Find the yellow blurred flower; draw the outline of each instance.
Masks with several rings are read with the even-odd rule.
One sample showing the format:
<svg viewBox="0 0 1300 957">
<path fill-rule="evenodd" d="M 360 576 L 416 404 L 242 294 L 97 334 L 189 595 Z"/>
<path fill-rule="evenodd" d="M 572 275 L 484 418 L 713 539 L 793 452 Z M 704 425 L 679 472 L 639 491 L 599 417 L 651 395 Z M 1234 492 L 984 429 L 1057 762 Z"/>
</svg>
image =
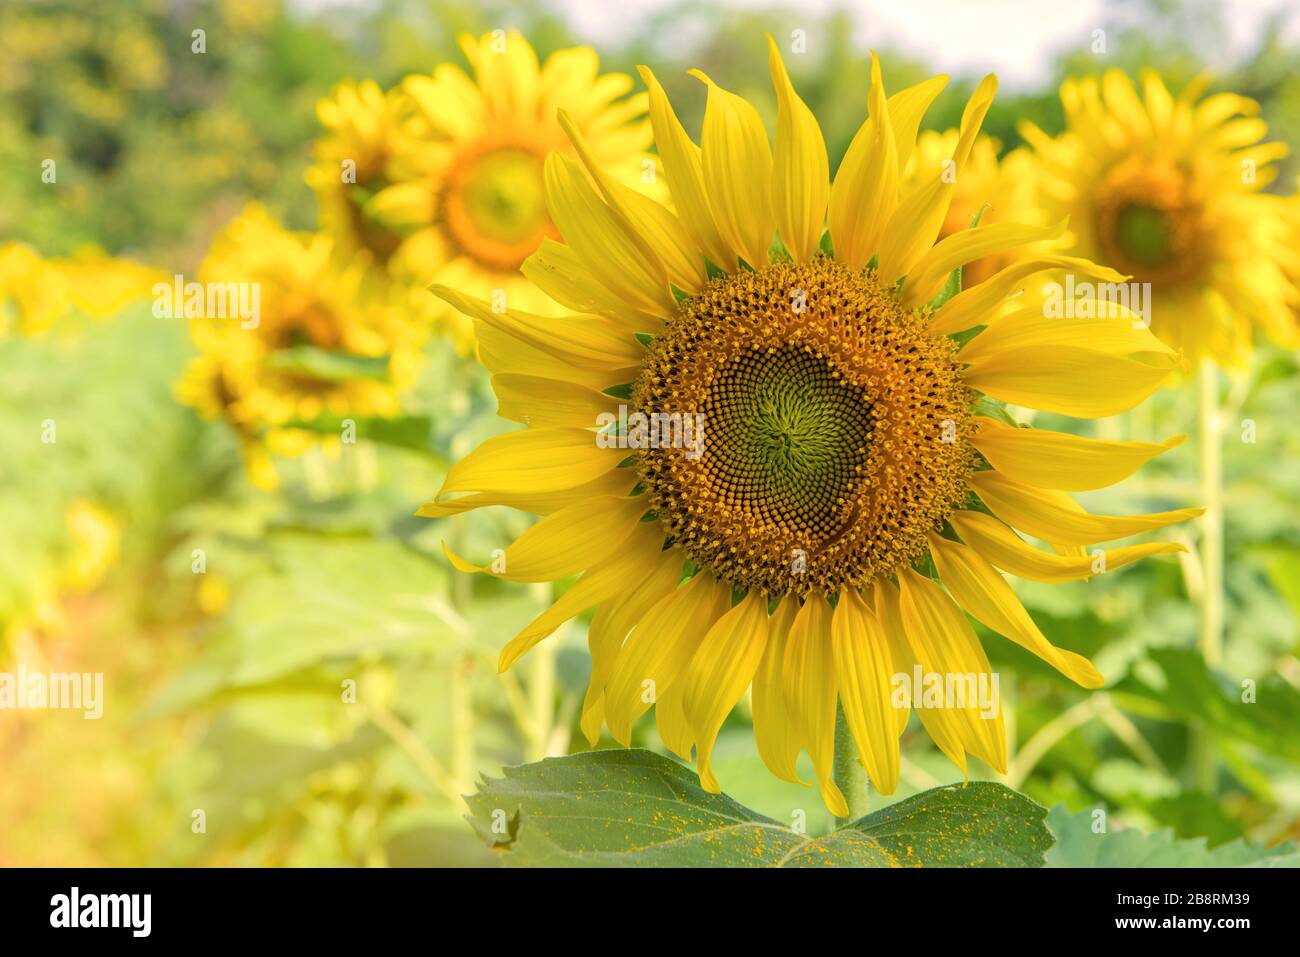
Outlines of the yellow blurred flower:
<svg viewBox="0 0 1300 957">
<path fill-rule="evenodd" d="M 392 273 L 408 279 L 434 317 L 469 336 L 469 323 L 423 292 L 430 283 L 443 283 L 512 307 L 554 315 L 559 307 L 520 275 L 522 262 L 546 241 L 560 238 L 546 205 L 543 164 L 550 151 L 576 155 L 556 116 L 564 109 L 599 163 L 619 181 L 647 192 L 654 189 L 654 165 L 646 153 L 651 137 L 645 93 L 629 96 L 634 82 L 626 74 L 600 74 L 597 54 L 587 46 L 556 51 L 540 66 L 531 45 L 521 35 L 499 31 L 477 40 L 464 35 L 460 42 L 473 76 L 452 64 L 440 64 L 431 75 L 408 77 L 401 87 L 413 103 L 413 115 L 403 125 L 388 172 L 393 182 L 370 201 L 368 213 L 407 235 L 393 258 Z"/>
<path fill-rule="evenodd" d="M 403 239 L 399 233 L 371 219 L 365 208 L 370 198 L 390 184 L 386 174 L 401 116 L 409 109 L 409 101 L 400 89 L 384 92 L 372 79 L 359 83 L 348 81 L 338 85 L 330 98 L 322 99 L 317 106 L 317 117 L 328 132 L 314 143 L 314 162 L 305 177 L 319 199 L 319 228 L 335 237 L 340 252 L 369 251 L 378 265 L 385 267 Z"/>
<path fill-rule="evenodd" d="M 959 137 L 957 128 L 942 132 L 927 131 L 920 134 L 902 178 L 903 189 L 914 189 L 924 182 L 943 179 L 947 170 L 955 187 L 952 201 L 939 235 L 942 239 L 969 228 L 978 214 L 980 225 L 1009 222 L 1046 226 L 1046 217 L 1038 204 L 1034 187 L 1035 165 L 1031 155 L 1024 149 L 1013 150 L 999 160 L 1001 145 L 997 139 L 982 135 L 977 138 L 960 178 L 956 178 L 951 162 Z M 1013 261 L 1012 251 L 979 258 L 963 267 L 963 287 L 970 287 L 983 281 Z M 1013 254 L 1023 255 L 1024 246 Z"/>
<path fill-rule="evenodd" d="M 200 270 L 201 290 L 220 288 L 239 293 L 254 308 L 248 315 L 190 315 L 192 336 L 201 351 L 178 386 L 178 397 L 207 417 L 224 419 L 234 427 L 243 443 L 251 479 L 263 487 L 275 487 L 276 477 L 268 452 L 295 455 L 322 444 L 319 426 L 351 417 L 388 417 L 399 412 L 398 393 L 413 382 L 419 363 L 420 333 L 370 281 L 370 258 L 367 252 L 336 256 L 330 236 L 288 232 L 259 205 L 251 205 L 216 237 Z"/>
<path fill-rule="evenodd" d="M 75 499 L 65 511 L 65 522 L 71 545 L 71 554 L 64 570 L 64 578 L 67 585 L 76 590 L 90 590 L 102 581 L 117 559 L 119 553 L 121 530 L 118 522 L 109 512 L 84 499 Z"/>
<path fill-rule="evenodd" d="M 1208 80 L 1201 77 L 1174 99 L 1157 73 L 1143 72 L 1141 97 L 1128 76 L 1112 69 L 1101 78 L 1068 79 L 1061 88 L 1067 130 L 1053 139 L 1027 121 L 1020 129 L 1041 160 L 1043 201 L 1053 219 L 1069 216 L 1075 254 L 1100 261 L 1151 285 L 1151 329 L 1164 341 L 1194 358 L 1209 357 L 1225 365 L 1240 365 L 1249 353 L 1253 326 L 1285 346 L 1298 343 L 1294 310 L 1299 294 L 1286 273 L 1287 239 L 1286 200 L 1261 191 L 1276 177 L 1275 161 L 1288 153 L 1284 143 L 1263 141 L 1268 132 L 1256 102 L 1229 92 L 1202 98 Z"/>
<path fill-rule="evenodd" d="M 149 297 L 155 283 L 165 278 L 160 271 L 88 247 L 67 258 L 46 259 L 28 246 L 18 243 L 0 244 L 0 337 L 9 331 L 28 336 L 44 335 L 58 320 L 75 310 L 99 319 L 115 315 L 131 302 Z"/>
</svg>

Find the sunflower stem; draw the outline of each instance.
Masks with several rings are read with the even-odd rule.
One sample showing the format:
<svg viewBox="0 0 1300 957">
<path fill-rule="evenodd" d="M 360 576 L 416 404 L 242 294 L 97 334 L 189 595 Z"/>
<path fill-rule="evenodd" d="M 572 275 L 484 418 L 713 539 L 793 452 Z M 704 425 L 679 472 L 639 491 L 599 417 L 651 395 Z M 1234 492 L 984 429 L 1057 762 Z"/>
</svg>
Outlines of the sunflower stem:
<svg viewBox="0 0 1300 957">
<path fill-rule="evenodd" d="M 1207 668 L 1213 669 L 1219 665 L 1222 655 L 1224 618 L 1224 580 L 1221 421 L 1217 370 L 1211 359 L 1201 361 L 1198 378 L 1200 463 L 1202 504 L 1205 510 L 1201 520 L 1201 541 L 1200 554 L 1203 573 L 1203 585 L 1200 610 L 1199 648 Z M 1214 794 L 1216 783 L 1216 762 L 1215 747 L 1211 730 L 1207 724 L 1199 722 L 1191 727 L 1189 771 L 1194 786 L 1208 794 Z"/>
<path fill-rule="evenodd" d="M 832 778 L 847 802 L 849 811 L 847 817 L 837 817 L 835 821 L 837 827 L 843 826 L 866 815 L 868 807 L 868 781 L 863 767 L 858 758 L 856 746 L 846 720 L 842 706 L 837 702 L 836 713 Z"/>
</svg>

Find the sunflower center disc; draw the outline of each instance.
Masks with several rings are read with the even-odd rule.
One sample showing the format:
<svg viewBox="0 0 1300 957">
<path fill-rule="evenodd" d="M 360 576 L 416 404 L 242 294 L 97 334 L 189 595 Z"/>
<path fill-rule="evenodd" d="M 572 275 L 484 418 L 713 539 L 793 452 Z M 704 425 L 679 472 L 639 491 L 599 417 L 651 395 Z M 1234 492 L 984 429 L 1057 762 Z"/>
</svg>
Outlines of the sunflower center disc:
<svg viewBox="0 0 1300 957">
<path fill-rule="evenodd" d="M 1168 286 L 1197 273 L 1205 259 L 1209 238 L 1205 233 L 1203 205 L 1195 196 L 1186 174 L 1172 164 L 1139 159 L 1119 165 L 1108 174 L 1101 190 L 1096 225 L 1099 243 L 1108 262 L 1139 280 Z"/>
<path fill-rule="evenodd" d="M 681 304 L 678 316 L 654 342 L 632 397 L 637 412 L 697 417 L 703 436 L 702 446 L 645 448 L 637 453 L 640 473 L 660 521 L 693 560 L 736 586 L 777 594 L 815 589 L 832 594 L 845 584 L 865 584 L 913 562 L 926 551 L 925 536 L 965 499 L 965 476 L 972 465 L 968 437 L 971 394 L 962 383 L 950 340 L 927 334 L 921 315 L 906 312 L 873 279 L 823 258 L 805 265 L 780 264 L 715 280 L 702 294 Z"/>
<path fill-rule="evenodd" d="M 441 216 L 449 239 L 471 258 L 485 268 L 514 272 L 540 244 L 543 237 L 555 234 L 545 204 L 543 180 L 543 155 L 524 145 L 494 141 L 480 144 L 462 154 L 453 165 L 447 176 L 441 200 Z"/>
</svg>

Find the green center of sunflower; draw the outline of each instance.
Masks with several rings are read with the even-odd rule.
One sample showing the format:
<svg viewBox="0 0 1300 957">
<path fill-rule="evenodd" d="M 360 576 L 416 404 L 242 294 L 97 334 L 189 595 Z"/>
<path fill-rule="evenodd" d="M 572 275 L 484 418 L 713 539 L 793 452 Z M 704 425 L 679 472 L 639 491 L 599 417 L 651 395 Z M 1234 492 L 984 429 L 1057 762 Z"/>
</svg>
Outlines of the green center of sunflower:
<svg viewBox="0 0 1300 957">
<path fill-rule="evenodd" d="M 440 200 L 440 216 L 449 239 L 468 256 L 487 269 L 515 272 L 526 257 L 537 249 L 544 237 L 556 234 L 546 208 L 543 178 L 544 152 L 510 141 L 489 140 L 469 148 L 454 161 L 446 177 Z"/>
<path fill-rule="evenodd" d="M 1206 223 L 1202 203 L 1197 199 L 1187 175 L 1173 164 L 1147 160 L 1137 157 L 1111 170 L 1102 182 L 1097 209 L 1097 235 L 1104 260 L 1138 280 L 1164 285 L 1174 284 L 1198 273 L 1207 256 L 1212 234 Z"/>
<path fill-rule="evenodd" d="M 963 384 L 951 341 L 926 333 L 924 317 L 904 310 L 875 280 L 824 258 L 805 265 L 780 264 L 715 280 L 701 295 L 682 303 L 666 332 L 655 340 L 632 395 L 637 412 L 697 416 L 704 440 L 699 448 L 650 447 L 637 452 L 639 470 L 659 520 L 692 560 L 733 585 L 775 595 L 814 589 L 830 594 L 847 584 L 863 585 L 915 562 L 926 550 L 926 535 L 966 498 L 965 477 L 973 464 L 967 436 L 972 395 Z"/>
<path fill-rule="evenodd" d="M 1170 259 L 1173 252 L 1172 231 L 1167 217 L 1161 210 L 1146 206 L 1132 205 L 1124 208 L 1119 212 L 1116 222 L 1116 241 L 1131 261 L 1153 266 L 1165 265 Z"/>
</svg>

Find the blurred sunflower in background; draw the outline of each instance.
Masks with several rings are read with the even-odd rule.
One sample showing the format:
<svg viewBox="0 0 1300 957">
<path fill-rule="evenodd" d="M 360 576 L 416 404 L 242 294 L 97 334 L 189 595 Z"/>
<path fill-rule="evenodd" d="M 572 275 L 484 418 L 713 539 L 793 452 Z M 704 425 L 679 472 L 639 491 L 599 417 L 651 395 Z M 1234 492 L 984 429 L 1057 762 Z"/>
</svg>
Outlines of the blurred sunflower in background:
<svg viewBox="0 0 1300 957">
<path fill-rule="evenodd" d="M 370 200 L 390 183 L 386 172 L 407 98 L 400 88 L 384 92 L 373 79 L 360 82 L 340 83 L 330 96 L 317 103 L 317 117 L 328 133 L 315 141 L 313 149 L 314 162 L 305 175 L 318 200 L 318 227 L 334 237 L 339 253 L 347 255 L 366 249 L 377 266 L 384 271 L 403 237 L 374 220 L 367 209 Z"/>
<path fill-rule="evenodd" d="M 364 250 L 337 257 L 330 236 L 288 232 L 260 206 L 251 205 L 215 238 L 198 276 L 205 286 L 245 284 L 256 291 L 256 316 L 191 315 L 191 332 L 200 352 L 178 387 L 178 396 L 206 417 L 228 421 L 242 441 L 251 478 L 261 487 L 274 488 L 279 482 L 269 454 L 299 455 L 310 448 L 338 449 L 342 427 L 348 417 L 392 417 L 399 412 L 398 393 L 412 383 L 418 368 L 421 333 L 384 292 L 371 285 L 371 256 Z"/>
<path fill-rule="evenodd" d="M 44 258 L 29 246 L 19 243 L 0 244 L 0 337 L 12 333 L 28 336 L 40 336 L 50 331 L 58 321 L 75 312 L 101 319 L 115 315 L 130 302 L 147 297 L 164 275 L 158 270 L 88 248 L 64 258 Z"/>
<path fill-rule="evenodd" d="M 1124 72 L 1114 69 L 1097 78 L 1068 79 L 1060 90 L 1067 128 L 1054 138 L 1026 120 L 1019 128 L 1041 164 L 1041 199 L 1051 218 L 1071 217 L 1071 252 L 1102 262 L 1151 287 L 1151 328 L 1160 339 L 1194 360 L 1208 357 L 1225 366 L 1241 366 L 1249 355 L 1253 328 L 1287 348 L 1300 345 L 1300 330 L 1294 314 L 1300 295 L 1286 270 L 1294 267 L 1294 247 L 1288 244 L 1284 198 L 1263 192 L 1276 176 L 1275 161 L 1287 154 L 1285 143 L 1265 140 L 1268 130 L 1255 101 L 1226 91 L 1203 98 L 1208 76 L 1190 83 L 1176 99 L 1153 70 L 1141 75 L 1141 95 Z"/>
<path fill-rule="evenodd" d="M 589 46 L 557 50 L 541 66 L 531 45 L 520 34 L 497 31 L 478 40 L 466 35 L 459 40 L 473 76 L 453 64 L 441 64 L 429 76 L 410 76 L 401 84 L 413 111 L 394 140 L 387 173 L 391 182 L 365 205 L 365 216 L 405 235 L 391 262 L 390 273 L 418 290 L 412 302 L 419 309 L 433 308 L 436 318 L 469 336 L 469 323 L 426 294 L 429 283 L 450 284 L 483 298 L 503 297 L 512 306 L 551 314 L 559 310 L 544 294 L 518 274 L 522 263 L 545 241 L 559 236 L 547 209 L 543 183 L 543 162 L 553 150 L 572 155 L 572 147 L 555 119 L 562 106 L 589 143 L 593 153 L 617 181 L 647 191 L 654 189 L 653 163 L 645 153 L 651 138 L 644 94 L 628 96 L 634 81 L 625 74 L 600 74 L 598 56 Z"/>
<path fill-rule="evenodd" d="M 1048 642 L 997 569 L 1044 582 L 1077 580 L 1181 545 L 1156 542 L 1092 552 L 1085 548 L 1184 521 L 1196 508 L 1130 516 L 1090 515 L 1067 493 L 1110 486 L 1177 442 L 1105 442 L 1010 424 L 998 401 L 1084 418 L 1114 415 L 1142 401 L 1172 373 L 1177 354 L 1131 318 L 1060 323 L 1031 308 L 993 315 L 1032 274 L 1057 268 L 1116 282 L 1120 274 L 1085 260 L 1044 253 L 1027 256 L 957 293 L 954 269 L 1057 239 L 1065 229 L 1003 221 L 941 235 L 997 85 L 989 75 L 968 100 L 950 158 L 956 176 L 925 176 L 905 187 L 922 117 L 947 81 L 936 77 L 887 97 L 874 57 L 868 115 L 832 181 L 820 125 L 795 92 L 770 37 L 770 69 L 779 107 L 774 150 L 756 108 L 694 71 L 708 89 L 701 148 L 688 137 L 651 70 L 644 69 L 655 141 L 675 212 L 611 176 L 574 118 L 560 116 L 573 148 L 545 160 L 545 206 L 563 242 L 546 241 L 523 268 L 540 289 L 577 313 L 556 317 L 494 307 L 465 291 L 439 286 L 437 292 L 472 320 L 504 417 L 530 427 L 490 439 L 455 465 L 423 515 L 439 517 L 499 504 L 544 516 L 489 566 L 447 552 L 457 568 L 526 583 L 582 576 L 503 649 L 499 664 L 504 671 L 571 617 L 595 608 L 588 637 L 593 669 L 580 724 L 594 745 L 603 723 L 626 745 L 634 722 L 654 703 L 660 738 L 683 759 L 695 750 L 703 786 L 717 792 L 710 754 L 726 715 L 751 687 L 758 750 L 774 775 L 795 781 L 798 751 L 808 751 L 824 802 L 840 818 L 851 810 L 833 775 L 838 707 L 875 788 L 892 794 L 899 778 L 899 740 L 912 706 L 941 751 L 966 773 L 968 754 L 1003 772 L 1007 753 L 1002 713 L 892 699 L 891 678 L 900 672 L 988 675 L 991 667 L 966 614 L 1009 638 L 1084 687 L 1099 687 L 1103 678 L 1085 658 Z M 1042 550 L 1015 530 L 1051 545 Z"/>
<path fill-rule="evenodd" d="M 982 134 L 976 138 L 960 180 L 954 179 L 955 191 L 940 234 L 941 239 L 968 228 L 978 219 L 979 224 L 989 225 L 999 221 L 1045 226 L 1047 218 L 1037 200 L 1034 184 L 1035 164 L 1031 155 L 1025 149 L 1015 149 L 1000 158 L 1001 144 L 995 139 Z M 919 135 L 907 166 L 902 172 L 901 189 L 906 193 L 922 183 L 954 173 L 950 165 L 959 137 L 958 130 L 924 131 Z M 962 279 L 964 285 L 977 285 L 1011 262 L 1012 254 L 1020 250 L 989 256 L 963 266 Z"/>
</svg>

